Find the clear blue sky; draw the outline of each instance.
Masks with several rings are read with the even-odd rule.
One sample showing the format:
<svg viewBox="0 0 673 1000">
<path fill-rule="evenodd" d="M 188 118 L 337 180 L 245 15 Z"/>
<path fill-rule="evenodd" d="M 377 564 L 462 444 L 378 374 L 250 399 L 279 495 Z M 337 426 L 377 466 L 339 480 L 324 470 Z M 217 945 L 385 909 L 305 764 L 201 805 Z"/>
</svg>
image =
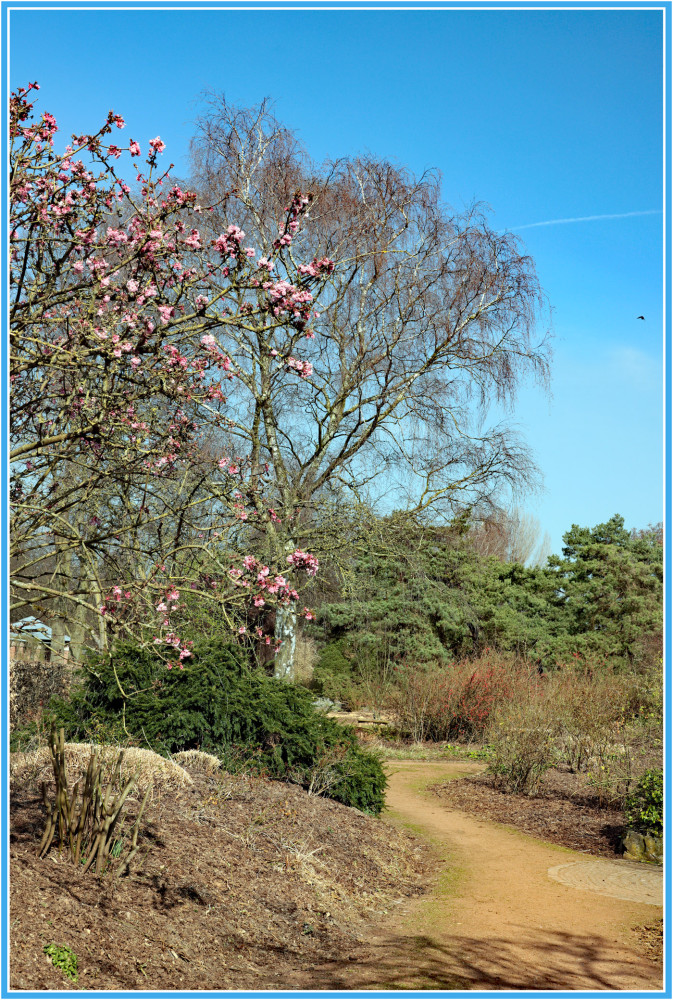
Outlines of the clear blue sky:
<svg viewBox="0 0 673 1000">
<path fill-rule="evenodd" d="M 124 136 L 144 142 L 160 133 L 178 173 L 186 171 L 186 154 L 200 95 L 206 87 L 225 93 L 230 102 L 250 105 L 270 96 L 279 119 L 297 130 L 315 159 L 367 151 L 397 159 L 418 172 L 432 166 L 442 170 L 444 199 L 458 208 L 476 199 L 491 205 L 493 226 L 520 231 L 553 308 L 554 350 L 552 397 L 525 387 L 513 416 L 544 473 L 546 492 L 524 504 L 550 534 L 555 552 L 571 522 L 592 525 L 620 512 L 630 527 L 660 520 L 663 514 L 662 271 L 662 13 L 648 10 L 396 11 L 185 10 L 51 11 L 13 10 L 10 22 L 10 81 L 12 88 L 36 79 L 41 84 L 40 107 L 55 114 L 64 132 L 94 130 L 110 107 L 128 120 Z M 531 225 L 552 220 L 630 213 L 655 213 L 550 225 Z"/>
</svg>

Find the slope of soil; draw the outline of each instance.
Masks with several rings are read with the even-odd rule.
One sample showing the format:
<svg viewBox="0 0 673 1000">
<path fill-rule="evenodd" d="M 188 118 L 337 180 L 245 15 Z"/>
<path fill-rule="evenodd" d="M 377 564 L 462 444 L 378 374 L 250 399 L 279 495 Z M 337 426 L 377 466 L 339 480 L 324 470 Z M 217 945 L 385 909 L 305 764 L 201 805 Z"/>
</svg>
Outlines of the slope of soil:
<svg viewBox="0 0 673 1000">
<path fill-rule="evenodd" d="M 656 927 L 661 907 L 627 902 L 586 889 L 570 887 L 551 880 L 547 870 L 562 863 L 585 860 L 587 856 L 542 842 L 508 828 L 452 809 L 426 788 L 436 782 L 468 774 L 476 765 L 463 763 L 396 762 L 388 766 L 391 776 L 388 799 L 392 817 L 434 842 L 436 853 L 436 885 L 432 896 L 400 907 L 394 921 L 373 931 L 369 946 L 356 953 L 356 961 L 330 963 L 315 971 L 306 985 L 317 982 L 328 989 L 607 990 L 641 991 L 661 988 L 662 969 L 633 931 L 639 926 Z"/>
<path fill-rule="evenodd" d="M 193 783 L 182 787 L 164 786 L 145 811 L 140 870 L 116 880 L 78 872 L 54 850 L 42 861 L 36 855 L 44 823 L 44 811 L 34 778 L 13 781 L 11 807 L 10 883 L 10 987 L 27 990 L 63 990 L 74 986 L 42 951 L 48 944 L 66 945 L 78 956 L 78 989 L 91 990 L 281 989 L 296 986 L 312 968 L 330 959 L 346 959 L 361 942 L 365 924 L 390 908 L 394 901 L 420 894 L 427 879 L 428 850 L 409 834 L 329 800 L 311 797 L 298 787 L 265 780 L 204 773 L 190 767 Z"/>
</svg>

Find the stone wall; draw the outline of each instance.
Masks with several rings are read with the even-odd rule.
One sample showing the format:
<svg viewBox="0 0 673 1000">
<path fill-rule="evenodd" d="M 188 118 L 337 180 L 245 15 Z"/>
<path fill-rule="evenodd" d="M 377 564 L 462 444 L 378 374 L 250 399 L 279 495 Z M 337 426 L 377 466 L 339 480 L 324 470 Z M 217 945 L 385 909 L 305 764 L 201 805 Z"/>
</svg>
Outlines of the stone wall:
<svg viewBox="0 0 673 1000">
<path fill-rule="evenodd" d="M 36 717 L 42 709 L 47 707 L 51 697 L 55 695 L 63 695 L 70 685 L 74 666 L 69 660 L 67 653 L 52 662 L 49 647 L 33 642 L 22 642 L 10 645 L 9 693 L 10 697 L 10 726 L 14 727 Z"/>
</svg>

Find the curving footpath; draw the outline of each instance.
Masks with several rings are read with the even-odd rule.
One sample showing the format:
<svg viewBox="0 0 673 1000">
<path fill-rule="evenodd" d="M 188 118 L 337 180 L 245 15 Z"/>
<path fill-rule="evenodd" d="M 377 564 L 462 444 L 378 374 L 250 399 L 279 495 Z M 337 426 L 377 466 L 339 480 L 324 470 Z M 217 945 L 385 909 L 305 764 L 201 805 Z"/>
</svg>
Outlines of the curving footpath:
<svg viewBox="0 0 673 1000">
<path fill-rule="evenodd" d="M 446 808 L 437 797 L 427 792 L 427 785 L 480 770 L 474 763 L 401 761 L 389 764 L 388 817 L 392 822 L 405 825 L 435 846 L 437 858 L 437 883 L 431 895 L 415 901 L 400 900 L 386 927 L 375 929 L 369 946 L 351 955 L 346 963 L 331 963 L 313 971 L 321 989 L 507 990 L 615 990 L 637 992 L 662 989 L 662 969 L 639 953 L 633 927 L 660 917 L 663 889 L 661 871 L 628 862 L 600 860 L 543 842 L 507 827 Z"/>
</svg>

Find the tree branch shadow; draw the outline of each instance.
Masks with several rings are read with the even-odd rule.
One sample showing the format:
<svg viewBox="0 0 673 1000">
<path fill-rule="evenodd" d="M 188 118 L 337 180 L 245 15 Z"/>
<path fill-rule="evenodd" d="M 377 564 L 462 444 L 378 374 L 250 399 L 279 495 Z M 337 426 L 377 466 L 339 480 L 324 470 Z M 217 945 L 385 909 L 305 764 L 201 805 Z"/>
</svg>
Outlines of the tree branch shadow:
<svg viewBox="0 0 673 1000">
<path fill-rule="evenodd" d="M 636 953 L 631 958 L 617 952 L 612 941 L 597 935 L 588 936 L 559 931 L 534 931 L 520 926 L 518 940 L 492 939 L 487 942 L 455 934 L 441 942 L 425 935 L 397 935 L 376 941 L 353 960 L 333 962 L 314 970 L 315 987 L 322 989 L 367 989 L 394 990 L 405 989 L 452 990 L 505 989 L 560 990 L 572 988 L 620 990 L 637 982 L 647 989 L 660 989 L 663 984 L 654 982 L 654 967 L 646 960 L 640 961 Z"/>
</svg>

